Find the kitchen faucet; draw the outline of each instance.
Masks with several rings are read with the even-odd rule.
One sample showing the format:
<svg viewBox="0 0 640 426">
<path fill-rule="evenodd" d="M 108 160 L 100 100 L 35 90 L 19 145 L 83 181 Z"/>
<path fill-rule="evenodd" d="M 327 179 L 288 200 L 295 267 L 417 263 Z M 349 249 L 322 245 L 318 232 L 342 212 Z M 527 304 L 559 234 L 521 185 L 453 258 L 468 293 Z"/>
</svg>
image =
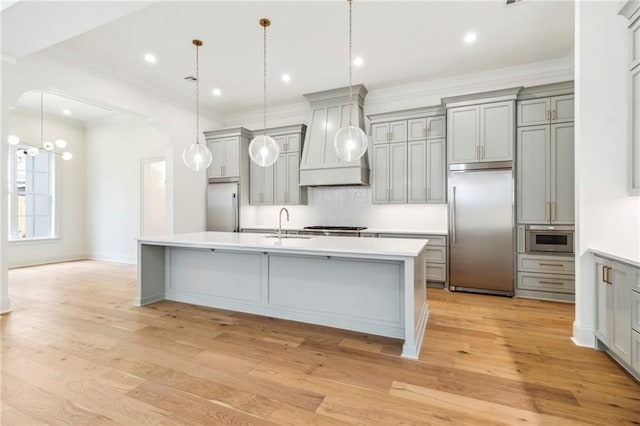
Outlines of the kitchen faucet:
<svg viewBox="0 0 640 426">
<path fill-rule="evenodd" d="M 287 209 L 283 207 L 280 211 L 279 214 L 279 219 L 278 234 L 278 238 L 282 238 L 282 228 L 281 230 L 282 222 L 282 215 L 283 211 L 286 212 L 286 218 L 288 223 L 289 219 L 289 213 Z"/>
</svg>

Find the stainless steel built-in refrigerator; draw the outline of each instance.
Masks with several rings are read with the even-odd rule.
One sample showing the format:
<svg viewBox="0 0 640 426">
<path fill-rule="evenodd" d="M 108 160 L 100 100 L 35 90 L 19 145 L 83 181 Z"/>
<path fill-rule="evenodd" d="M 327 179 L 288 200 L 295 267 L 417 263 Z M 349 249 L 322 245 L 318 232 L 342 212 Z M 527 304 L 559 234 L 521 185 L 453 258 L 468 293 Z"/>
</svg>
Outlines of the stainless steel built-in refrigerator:
<svg viewBox="0 0 640 426">
<path fill-rule="evenodd" d="M 236 182 L 230 182 L 212 183 L 210 182 L 207 187 L 207 209 L 206 213 L 207 225 L 207 231 L 234 232 L 239 232 L 239 184 Z"/>
<path fill-rule="evenodd" d="M 449 166 L 449 261 L 450 265 L 449 288 L 454 291 L 465 291 L 505 295 L 512 296 L 514 288 L 514 198 L 512 162 L 453 164 Z"/>
</svg>

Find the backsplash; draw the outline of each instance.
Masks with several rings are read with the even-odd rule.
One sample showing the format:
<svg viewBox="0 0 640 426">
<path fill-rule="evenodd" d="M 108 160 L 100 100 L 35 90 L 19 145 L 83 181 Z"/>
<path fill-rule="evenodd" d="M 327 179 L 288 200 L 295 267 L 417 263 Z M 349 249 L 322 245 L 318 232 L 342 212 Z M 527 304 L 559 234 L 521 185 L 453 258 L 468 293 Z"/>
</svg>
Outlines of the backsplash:
<svg viewBox="0 0 640 426">
<path fill-rule="evenodd" d="M 314 225 L 364 226 L 377 229 L 417 230 L 435 232 L 447 232 L 447 204 L 380 205 L 371 203 L 371 186 L 333 186 L 331 187 L 312 187 L 308 189 L 308 205 L 294 206 L 286 206 L 290 214 L 290 221 L 283 225 L 298 227 Z M 241 227 L 262 226 L 277 226 L 278 216 L 281 206 L 246 206 L 241 209 Z"/>
</svg>

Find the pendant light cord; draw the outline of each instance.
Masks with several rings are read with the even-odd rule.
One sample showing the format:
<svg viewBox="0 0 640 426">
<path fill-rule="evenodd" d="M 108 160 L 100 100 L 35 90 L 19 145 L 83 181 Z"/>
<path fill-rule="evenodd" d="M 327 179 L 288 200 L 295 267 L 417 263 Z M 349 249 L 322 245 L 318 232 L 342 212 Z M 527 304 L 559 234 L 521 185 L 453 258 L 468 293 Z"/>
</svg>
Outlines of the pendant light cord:
<svg viewBox="0 0 640 426">
<path fill-rule="evenodd" d="M 267 105 L 267 27 L 265 24 L 263 27 L 263 107 L 263 132 L 264 140 L 266 141 L 267 132 L 266 131 Z"/>
<path fill-rule="evenodd" d="M 349 126 L 352 126 L 352 99 L 353 95 L 352 78 L 352 0 L 347 0 L 349 5 L 349 44 L 348 48 L 349 52 L 348 51 L 349 57 Z"/>
<path fill-rule="evenodd" d="M 199 47 L 196 43 L 196 144 L 200 144 L 199 133 Z"/>
</svg>

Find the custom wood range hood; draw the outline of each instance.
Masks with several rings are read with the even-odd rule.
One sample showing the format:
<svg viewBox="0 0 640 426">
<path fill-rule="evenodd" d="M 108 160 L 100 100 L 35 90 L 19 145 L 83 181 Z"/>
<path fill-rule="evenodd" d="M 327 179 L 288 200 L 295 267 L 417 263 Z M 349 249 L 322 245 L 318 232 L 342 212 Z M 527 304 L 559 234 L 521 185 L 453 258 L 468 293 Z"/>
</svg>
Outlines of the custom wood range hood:
<svg viewBox="0 0 640 426">
<path fill-rule="evenodd" d="M 300 186 L 369 185 L 369 166 L 367 153 L 358 160 L 351 162 L 342 161 L 337 157 L 334 146 L 334 138 L 337 130 L 348 122 L 349 110 L 349 89 L 347 87 L 304 95 L 309 102 L 311 107 L 310 125 L 306 134 L 300 168 Z M 355 85 L 353 89 L 353 125 L 365 130 L 363 105 L 367 90 L 363 85 Z"/>
</svg>

